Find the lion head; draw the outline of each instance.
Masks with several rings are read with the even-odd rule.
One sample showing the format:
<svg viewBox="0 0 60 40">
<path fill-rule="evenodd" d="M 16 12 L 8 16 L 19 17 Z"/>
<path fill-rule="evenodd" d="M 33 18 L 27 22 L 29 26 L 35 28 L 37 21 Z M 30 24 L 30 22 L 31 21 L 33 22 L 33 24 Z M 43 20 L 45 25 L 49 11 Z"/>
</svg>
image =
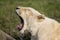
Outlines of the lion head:
<svg viewBox="0 0 60 40">
<path fill-rule="evenodd" d="M 20 17 L 21 21 L 22 19 L 21 24 L 20 24 L 16 27 L 20 30 L 24 30 L 23 31 L 27 29 L 27 25 L 29 21 L 30 23 L 32 20 L 32 23 L 35 19 L 36 20 L 40 21 L 40 19 L 44 19 L 45 18 L 41 15 L 43 14 L 41 14 L 37 11 L 34 9 L 30 7 L 17 7 L 16 9 L 17 15 Z"/>
</svg>

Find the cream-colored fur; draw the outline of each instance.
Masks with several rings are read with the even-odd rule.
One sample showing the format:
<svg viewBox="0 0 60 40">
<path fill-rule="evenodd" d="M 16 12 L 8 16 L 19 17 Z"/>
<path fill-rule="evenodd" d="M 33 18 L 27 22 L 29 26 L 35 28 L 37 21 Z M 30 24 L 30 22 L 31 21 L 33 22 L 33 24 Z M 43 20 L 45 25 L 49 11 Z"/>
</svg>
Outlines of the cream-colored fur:
<svg viewBox="0 0 60 40">
<path fill-rule="evenodd" d="M 47 17 L 43 15 L 34 9 L 29 7 L 19 7 L 17 8 L 21 8 L 16 10 L 16 11 L 18 14 L 18 15 L 22 17 L 24 21 L 24 26 L 22 30 L 19 32 L 24 33 L 25 30 L 27 30 L 31 32 L 32 36 L 35 36 L 38 38 L 36 39 L 35 39 L 32 37 L 31 40 L 60 40 L 60 25 L 59 27 L 60 24 L 56 21 L 53 19 Z"/>
</svg>

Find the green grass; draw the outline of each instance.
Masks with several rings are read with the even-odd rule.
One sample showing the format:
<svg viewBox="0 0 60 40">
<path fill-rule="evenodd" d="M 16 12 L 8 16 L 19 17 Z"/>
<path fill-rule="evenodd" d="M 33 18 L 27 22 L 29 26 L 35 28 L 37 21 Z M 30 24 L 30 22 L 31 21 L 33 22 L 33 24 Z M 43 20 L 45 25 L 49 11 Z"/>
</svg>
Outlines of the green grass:
<svg viewBox="0 0 60 40">
<path fill-rule="evenodd" d="M 17 9 L 14 9 L 18 6 L 32 7 L 39 11 L 41 13 L 47 16 L 56 20 L 60 22 L 60 0 L 0 0 L 0 29 L 1 29 L 6 32 L 10 34 L 11 36 L 12 34 L 12 33 L 15 29 L 16 25 L 21 22 L 18 21 L 20 21 L 19 17 L 15 14 L 15 10 Z M 13 30 L 13 31 L 12 31 L 12 30 Z"/>
</svg>

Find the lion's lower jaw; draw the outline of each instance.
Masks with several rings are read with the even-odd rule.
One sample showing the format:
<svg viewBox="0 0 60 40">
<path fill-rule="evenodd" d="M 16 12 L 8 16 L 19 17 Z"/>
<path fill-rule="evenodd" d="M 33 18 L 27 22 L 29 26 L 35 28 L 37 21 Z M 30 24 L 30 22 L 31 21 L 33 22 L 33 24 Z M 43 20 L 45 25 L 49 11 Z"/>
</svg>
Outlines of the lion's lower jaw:
<svg viewBox="0 0 60 40">
<path fill-rule="evenodd" d="M 20 29 L 20 31 L 22 34 L 26 31 L 24 30 L 28 30 L 26 29 L 27 27 L 27 23 L 25 19 L 24 20 L 24 25 L 21 31 Z"/>
</svg>

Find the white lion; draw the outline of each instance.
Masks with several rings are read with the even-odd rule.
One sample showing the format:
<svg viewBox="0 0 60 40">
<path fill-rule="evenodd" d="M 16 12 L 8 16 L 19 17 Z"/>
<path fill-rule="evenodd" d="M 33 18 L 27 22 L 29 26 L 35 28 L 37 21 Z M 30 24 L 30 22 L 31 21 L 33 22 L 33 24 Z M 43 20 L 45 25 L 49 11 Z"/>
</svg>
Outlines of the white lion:
<svg viewBox="0 0 60 40">
<path fill-rule="evenodd" d="M 34 9 L 30 7 L 18 7 L 17 6 L 16 11 L 18 15 L 18 17 L 19 15 L 22 20 L 23 20 L 23 24 L 21 21 L 21 24 L 17 26 L 21 33 L 24 33 L 27 29 L 30 33 L 31 32 L 32 35 L 31 40 L 60 40 L 60 30 L 59 23 L 55 20 L 47 17 L 40 13 Z M 35 37 L 35 38 L 34 39 L 34 37 Z"/>
</svg>

